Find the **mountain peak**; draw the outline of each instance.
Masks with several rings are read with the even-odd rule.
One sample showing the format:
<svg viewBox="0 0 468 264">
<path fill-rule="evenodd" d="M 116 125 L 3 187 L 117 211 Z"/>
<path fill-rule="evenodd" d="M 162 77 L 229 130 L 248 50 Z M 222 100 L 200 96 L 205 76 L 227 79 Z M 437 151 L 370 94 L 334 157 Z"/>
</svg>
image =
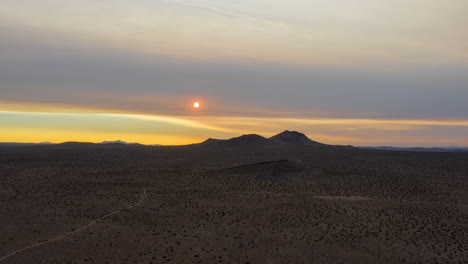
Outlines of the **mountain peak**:
<svg viewBox="0 0 468 264">
<path fill-rule="evenodd" d="M 276 143 L 282 144 L 299 145 L 323 145 L 323 144 L 312 140 L 302 133 L 296 131 L 292 131 L 286 130 L 270 138 L 270 140 Z"/>
</svg>

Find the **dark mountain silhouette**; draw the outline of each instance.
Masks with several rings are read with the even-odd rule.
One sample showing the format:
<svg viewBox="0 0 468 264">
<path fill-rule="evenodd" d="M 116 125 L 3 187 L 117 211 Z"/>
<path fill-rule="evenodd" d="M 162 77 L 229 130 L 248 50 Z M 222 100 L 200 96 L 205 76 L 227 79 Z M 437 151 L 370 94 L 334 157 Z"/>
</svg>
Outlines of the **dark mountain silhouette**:
<svg viewBox="0 0 468 264">
<path fill-rule="evenodd" d="M 378 146 L 374 147 L 361 147 L 359 148 L 365 149 L 376 150 L 397 151 L 411 151 L 416 152 L 414 151 L 421 152 L 468 152 L 468 148 L 466 147 L 434 147 L 430 148 L 420 147 L 403 147 L 383 146 Z"/>
<path fill-rule="evenodd" d="M 105 145 L 136 145 L 143 146 L 143 144 L 137 143 L 129 143 L 124 141 L 118 140 L 114 141 L 104 141 L 98 144 Z"/>
<path fill-rule="evenodd" d="M 119 144 L 123 145 L 130 144 L 136 144 L 134 143 L 129 143 L 124 141 L 118 140 L 114 140 L 116 141 L 104 141 L 98 144 L 104 144 L 102 145 L 111 144 Z"/>
<path fill-rule="evenodd" d="M 254 134 L 250 134 L 248 135 L 243 135 L 239 137 L 228 139 L 230 140 L 225 140 L 213 139 L 211 138 L 197 145 L 208 146 L 226 146 L 230 147 L 243 146 L 262 146 L 273 145 L 277 144 L 261 136 Z"/>
<path fill-rule="evenodd" d="M 33 143 L 27 143 L 9 142 L 0 142 L 0 147 L 20 147 L 37 146 L 44 146 L 51 145 L 54 144 L 49 142 Z"/>
<path fill-rule="evenodd" d="M 127 148 L 145 146 L 140 144 L 135 144 L 111 143 L 107 143 L 103 144 L 103 143 L 82 142 L 77 142 L 71 141 L 70 142 L 66 142 L 52 145 L 49 146 L 49 148 L 57 149 L 68 148 L 91 148 L 95 149 L 97 148 L 101 149 L 106 148 L 112 148 L 127 147 L 129 147 Z"/>
<path fill-rule="evenodd" d="M 99 144 L 88 142 L 83 142 L 71 141 L 67 141 L 69 142 L 65 142 L 53 145 L 52 147 L 84 147 L 95 146 Z"/>
<path fill-rule="evenodd" d="M 305 135 L 299 132 L 295 131 L 289 131 L 287 130 L 270 138 L 269 140 L 279 144 L 300 145 L 304 145 L 317 146 L 324 145 L 324 144 L 314 141 L 310 139 Z"/>
</svg>

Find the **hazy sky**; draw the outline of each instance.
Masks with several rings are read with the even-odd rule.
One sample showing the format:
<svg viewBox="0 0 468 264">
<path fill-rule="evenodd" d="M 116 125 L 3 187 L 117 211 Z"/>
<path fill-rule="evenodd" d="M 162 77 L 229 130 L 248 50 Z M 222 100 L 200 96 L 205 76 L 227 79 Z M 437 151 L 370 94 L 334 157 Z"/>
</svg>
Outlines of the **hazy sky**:
<svg viewBox="0 0 468 264">
<path fill-rule="evenodd" d="M 245 133 L 258 133 L 268 136 L 286 129 L 302 130 L 315 140 L 333 144 L 414 146 L 468 145 L 468 0 L 346 0 L 200 0 L 196 1 L 180 0 L 3 0 L 0 12 L 0 141 L 83 141 L 122 140 L 154 144 L 183 144 L 196 142 L 208 137 L 226 138 Z M 196 111 L 190 107 L 194 100 L 202 101 L 202 108 Z"/>
</svg>

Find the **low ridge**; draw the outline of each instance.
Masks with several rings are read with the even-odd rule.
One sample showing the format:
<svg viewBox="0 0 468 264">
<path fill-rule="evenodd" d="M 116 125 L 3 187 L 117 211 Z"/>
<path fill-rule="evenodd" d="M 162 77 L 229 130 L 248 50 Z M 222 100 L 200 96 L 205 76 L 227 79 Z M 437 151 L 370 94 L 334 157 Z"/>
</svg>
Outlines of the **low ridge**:
<svg viewBox="0 0 468 264">
<path fill-rule="evenodd" d="M 200 145 L 209 146 L 228 146 L 232 147 L 237 146 L 257 146 L 270 145 L 274 145 L 275 143 L 259 135 L 253 134 L 247 134 L 249 135 L 244 135 L 226 140 L 222 140 L 209 138 L 209 139 L 201 143 L 200 144 Z"/>
<path fill-rule="evenodd" d="M 279 144 L 300 145 L 310 145 L 308 146 L 316 145 L 314 146 L 324 145 L 324 144 L 314 141 L 310 139 L 305 135 L 299 132 L 295 131 L 289 131 L 287 130 L 270 138 L 268 139 L 274 142 Z"/>
</svg>

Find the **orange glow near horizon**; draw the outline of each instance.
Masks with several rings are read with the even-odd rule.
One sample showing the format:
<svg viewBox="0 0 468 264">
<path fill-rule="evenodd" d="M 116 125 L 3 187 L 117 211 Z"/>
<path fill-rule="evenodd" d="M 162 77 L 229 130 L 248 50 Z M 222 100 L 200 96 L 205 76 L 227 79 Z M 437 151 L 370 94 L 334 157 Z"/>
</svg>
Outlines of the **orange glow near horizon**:
<svg viewBox="0 0 468 264">
<path fill-rule="evenodd" d="M 224 115 L 220 116 L 195 115 L 187 116 L 164 116 L 158 115 L 105 111 L 95 111 L 68 107 L 60 111 L 57 106 L 48 106 L 41 111 L 37 104 L 29 110 L 28 104 L 23 104 L 21 110 L 6 109 L 0 105 L 0 121 L 2 125 L 0 132 L 0 142 L 30 142 L 34 143 L 47 141 L 55 143 L 70 141 L 95 142 L 118 140 L 146 144 L 182 145 L 200 142 L 209 137 L 223 139 L 254 133 L 267 137 L 271 136 L 284 130 L 296 130 L 304 133 L 314 140 L 329 144 L 350 145 L 438 146 L 461 145 L 468 145 L 468 138 L 462 134 L 468 130 L 468 120 L 430 120 L 335 118 L 288 118 L 266 117 L 245 117 Z M 420 132 L 440 130 L 440 134 L 428 134 L 419 137 Z M 451 137 L 444 137 L 444 130 L 455 135 Z"/>
</svg>

